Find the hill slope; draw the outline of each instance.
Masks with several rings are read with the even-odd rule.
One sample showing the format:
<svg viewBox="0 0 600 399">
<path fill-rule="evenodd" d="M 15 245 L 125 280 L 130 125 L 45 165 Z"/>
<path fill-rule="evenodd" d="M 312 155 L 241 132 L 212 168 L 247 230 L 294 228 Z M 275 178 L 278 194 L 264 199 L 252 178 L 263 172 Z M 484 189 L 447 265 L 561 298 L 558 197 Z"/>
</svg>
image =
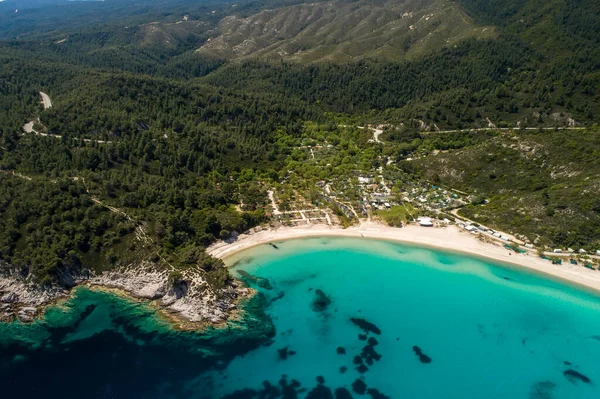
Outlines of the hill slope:
<svg viewBox="0 0 600 399">
<path fill-rule="evenodd" d="M 507 133 L 495 137 L 483 143 L 447 153 L 428 157 L 412 162 L 429 180 L 442 182 L 450 186 L 475 192 L 488 199 L 489 203 L 469 206 L 461 210 L 461 214 L 484 224 L 524 234 L 533 242 L 559 247 L 584 247 L 594 251 L 600 244 L 600 200 L 597 195 L 600 190 L 600 132 L 597 128 L 584 131 L 559 131 Z"/>
<path fill-rule="evenodd" d="M 485 38 L 495 36 L 493 27 L 479 26 L 454 3 L 446 0 L 415 0 L 355 1 L 342 1 L 309 3 L 275 9 L 265 10 L 247 17 L 232 15 L 221 20 L 212 38 L 199 48 L 199 52 L 226 58 L 239 58 L 256 57 L 274 59 L 287 59 L 302 62 L 325 61 L 345 62 L 370 57 L 392 60 L 418 56 L 435 49 L 456 44 L 461 40 L 469 38 Z"/>
</svg>

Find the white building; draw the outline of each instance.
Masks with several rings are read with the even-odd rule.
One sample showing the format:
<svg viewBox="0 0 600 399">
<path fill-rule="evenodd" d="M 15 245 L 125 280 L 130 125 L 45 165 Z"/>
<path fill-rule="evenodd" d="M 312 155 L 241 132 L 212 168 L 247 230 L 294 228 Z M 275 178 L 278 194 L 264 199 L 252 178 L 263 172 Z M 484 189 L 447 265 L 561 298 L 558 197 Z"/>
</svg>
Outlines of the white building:
<svg viewBox="0 0 600 399">
<path fill-rule="evenodd" d="M 432 220 L 428 217 L 420 217 L 417 219 L 420 226 L 427 227 L 432 227 L 433 225 L 433 224 Z"/>
</svg>

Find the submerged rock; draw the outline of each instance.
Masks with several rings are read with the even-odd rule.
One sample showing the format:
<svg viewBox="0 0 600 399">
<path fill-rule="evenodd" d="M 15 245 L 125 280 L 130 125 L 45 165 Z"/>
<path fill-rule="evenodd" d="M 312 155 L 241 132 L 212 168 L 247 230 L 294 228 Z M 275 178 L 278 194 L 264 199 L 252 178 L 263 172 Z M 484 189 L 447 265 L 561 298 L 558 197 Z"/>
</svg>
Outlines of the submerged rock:
<svg viewBox="0 0 600 399">
<path fill-rule="evenodd" d="M 269 301 L 269 305 L 278 300 L 283 298 L 285 296 L 285 292 L 284 291 L 280 291 L 276 296 L 272 297 Z"/>
<path fill-rule="evenodd" d="M 574 383 L 583 382 L 587 384 L 587 383 L 591 383 L 591 379 L 586 376 L 574 370 L 570 369 L 568 369 L 563 373 L 564 375 L 570 382 Z"/>
<path fill-rule="evenodd" d="M 285 360 L 290 356 L 292 356 L 296 354 L 296 352 L 294 351 L 288 350 L 288 347 L 283 347 L 285 348 L 278 349 L 278 351 L 279 359 L 284 360 Z"/>
<path fill-rule="evenodd" d="M 223 396 L 222 399 L 251 399 L 256 398 L 257 394 L 257 391 L 249 388 L 238 390 L 230 394 Z"/>
<path fill-rule="evenodd" d="M 319 385 L 311 390 L 306 397 L 306 399 L 334 399 L 333 394 L 330 388 L 326 387 L 325 385 L 319 384 Z"/>
<path fill-rule="evenodd" d="M 341 366 L 339 370 L 341 374 L 342 374 L 346 373 L 347 369 L 347 367 L 345 366 Z"/>
<path fill-rule="evenodd" d="M 367 387 L 367 384 L 361 379 L 356 379 L 352 384 L 352 388 L 354 392 L 360 395 L 364 395 L 366 391 Z"/>
<path fill-rule="evenodd" d="M 273 243 L 269 243 L 267 244 L 273 248 L 278 250 L 279 248 L 278 246 Z"/>
<path fill-rule="evenodd" d="M 389 396 L 385 395 L 377 390 L 378 389 L 370 388 L 367 390 L 367 394 L 371 396 L 372 399 L 391 399 Z"/>
<path fill-rule="evenodd" d="M 367 372 L 368 371 L 368 367 L 366 365 L 362 364 L 355 369 L 360 373 L 363 374 Z"/>
<path fill-rule="evenodd" d="M 335 390 L 335 399 L 352 399 L 352 395 L 351 394 L 346 388 L 340 387 Z"/>
<path fill-rule="evenodd" d="M 316 296 L 314 299 L 312 303 L 312 309 L 317 312 L 325 311 L 327 307 L 331 304 L 331 300 L 322 290 L 318 289 L 314 291 Z"/>
<path fill-rule="evenodd" d="M 280 396 L 280 392 L 278 388 L 270 383 L 269 381 L 263 381 L 263 388 L 259 393 L 259 397 L 262 398 L 276 398 Z"/>
<path fill-rule="evenodd" d="M 325 382 L 325 380 L 323 376 L 317 376 L 316 379 L 319 384 L 324 384 Z"/>
<path fill-rule="evenodd" d="M 375 351 L 374 346 L 372 345 L 366 345 L 362 350 L 360 355 L 362 359 L 364 359 L 367 364 L 372 365 L 375 361 L 379 361 L 381 359 L 381 355 Z"/>
<path fill-rule="evenodd" d="M 365 334 L 358 334 L 358 339 L 362 341 L 366 341 L 367 339 L 367 335 Z"/>
<path fill-rule="evenodd" d="M 245 281 L 250 284 L 254 284 L 260 287 L 265 289 L 270 290 L 273 288 L 268 279 L 266 278 L 255 276 L 243 270 L 238 270 L 237 272 L 241 277 Z"/>
<path fill-rule="evenodd" d="M 375 334 L 379 335 L 381 334 L 381 330 L 374 324 L 364 319 L 360 318 L 350 318 L 351 322 L 366 332 L 371 332 Z"/>
<path fill-rule="evenodd" d="M 427 363 L 431 363 L 432 359 L 428 356 L 424 354 L 421 348 L 417 346 L 413 346 L 413 350 L 418 357 L 421 362 L 427 364 Z"/>
<path fill-rule="evenodd" d="M 541 381 L 533 384 L 530 390 L 529 399 L 552 399 L 552 392 L 556 386 L 556 384 L 550 381 Z"/>
<path fill-rule="evenodd" d="M 337 347 L 336 350 L 337 354 L 346 354 L 346 352 L 345 348 L 341 347 Z"/>
</svg>

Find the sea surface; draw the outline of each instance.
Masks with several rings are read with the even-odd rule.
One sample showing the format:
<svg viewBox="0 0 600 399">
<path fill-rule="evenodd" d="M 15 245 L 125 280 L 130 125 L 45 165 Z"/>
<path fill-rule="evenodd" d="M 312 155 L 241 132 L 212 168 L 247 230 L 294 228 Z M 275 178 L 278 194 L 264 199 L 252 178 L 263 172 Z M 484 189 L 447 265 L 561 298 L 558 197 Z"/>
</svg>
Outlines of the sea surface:
<svg viewBox="0 0 600 399">
<path fill-rule="evenodd" d="M 309 238 L 258 246 L 226 259 L 232 273 L 260 291 L 266 297 L 267 311 L 277 331 L 275 336 L 253 351 L 240 347 L 242 355 L 211 358 L 212 346 L 201 334 L 173 331 L 151 306 L 118 297 L 110 293 L 78 289 L 72 300 L 50 309 L 43 319 L 27 326 L 17 323 L 0 325 L 0 391 L 3 397 L 36 398 L 349 398 L 524 398 L 535 399 L 600 398 L 600 296 L 546 278 L 485 260 L 452 253 L 382 241 L 345 238 Z"/>
</svg>

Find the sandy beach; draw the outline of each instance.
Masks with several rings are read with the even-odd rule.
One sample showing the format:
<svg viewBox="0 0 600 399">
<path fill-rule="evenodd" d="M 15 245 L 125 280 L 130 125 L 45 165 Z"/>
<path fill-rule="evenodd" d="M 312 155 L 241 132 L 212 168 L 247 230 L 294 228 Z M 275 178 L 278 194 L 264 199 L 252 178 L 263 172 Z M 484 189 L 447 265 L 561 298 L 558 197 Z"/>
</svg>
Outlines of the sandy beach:
<svg viewBox="0 0 600 399">
<path fill-rule="evenodd" d="M 518 254 L 503 247 L 502 243 L 492 243 L 481 240 L 474 235 L 453 225 L 445 227 L 428 228 L 415 225 L 409 225 L 402 228 L 395 228 L 373 222 L 364 222 L 359 226 L 354 226 L 346 229 L 336 226 L 321 224 L 303 226 L 271 228 L 265 227 L 260 231 L 239 235 L 235 241 L 229 243 L 220 241 L 207 248 L 208 253 L 220 259 L 224 259 L 233 254 L 255 246 L 271 242 L 308 237 L 329 236 L 380 239 L 431 247 L 486 258 L 502 263 L 506 263 L 550 276 L 555 279 L 563 280 L 576 285 L 582 286 L 600 293 L 600 272 L 588 269 L 581 265 L 573 265 L 565 262 L 561 265 L 556 265 L 533 254 Z"/>
</svg>

